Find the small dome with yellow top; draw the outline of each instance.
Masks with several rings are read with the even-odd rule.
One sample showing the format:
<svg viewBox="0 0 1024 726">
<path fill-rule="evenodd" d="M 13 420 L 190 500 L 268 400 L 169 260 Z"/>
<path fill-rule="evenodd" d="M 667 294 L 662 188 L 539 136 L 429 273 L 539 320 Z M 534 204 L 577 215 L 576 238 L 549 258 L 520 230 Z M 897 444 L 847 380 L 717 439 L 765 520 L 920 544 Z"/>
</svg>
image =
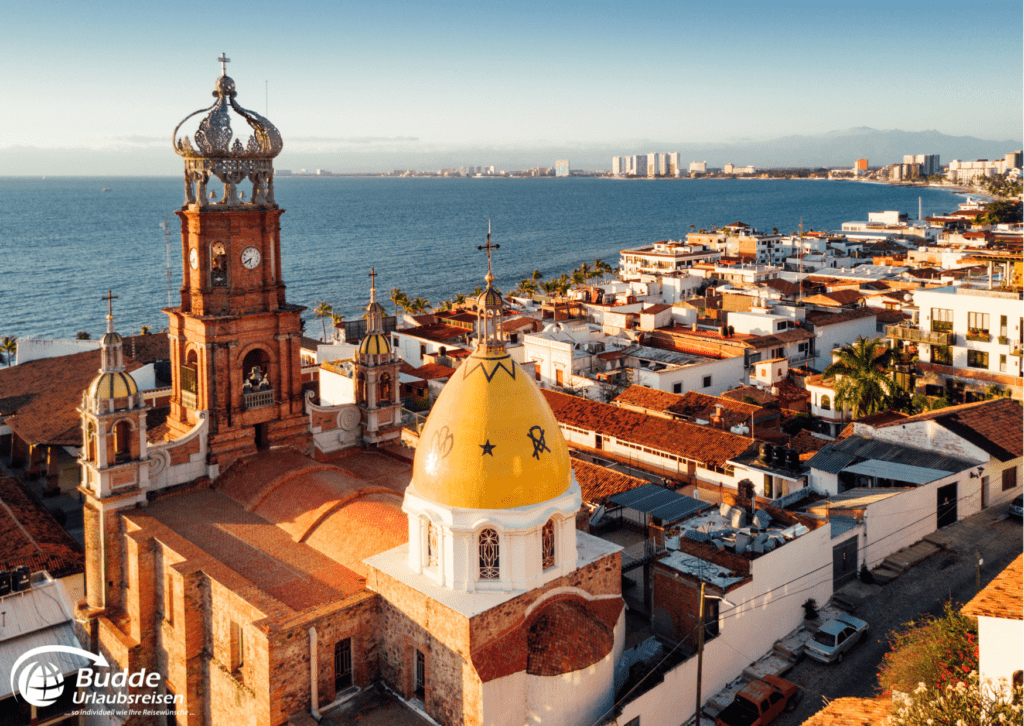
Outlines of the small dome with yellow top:
<svg viewBox="0 0 1024 726">
<path fill-rule="evenodd" d="M 539 504 L 563 496 L 573 483 L 568 449 L 551 409 L 533 380 L 514 362 L 505 347 L 502 297 L 492 285 L 490 251 L 499 247 L 491 244 L 489 229 L 487 246 L 479 247 L 488 251 L 487 288 L 480 298 L 477 349 L 457 370 L 440 394 L 429 415 L 417 449 L 410 488 L 417 496 L 444 506 L 474 509 L 508 509 Z"/>
<path fill-rule="evenodd" d="M 376 275 L 374 268 L 371 268 L 370 276 L 371 280 L 370 301 L 366 308 L 365 318 L 367 322 L 367 333 L 361 342 L 359 348 L 359 353 L 365 355 L 388 355 L 392 349 L 389 336 L 383 332 L 383 319 L 385 312 L 383 307 L 376 299 L 375 279 Z"/>
<path fill-rule="evenodd" d="M 138 387 L 133 377 L 127 372 L 121 371 L 119 372 L 103 372 L 92 381 L 88 389 L 88 395 L 93 398 L 104 399 L 115 399 L 134 395 L 138 393 Z"/>
<path fill-rule="evenodd" d="M 109 291 L 105 299 L 108 303 L 107 329 L 101 340 L 101 366 L 98 376 L 90 383 L 86 394 L 93 399 L 118 399 L 137 395 L 138 385 L 130 373 L 126 372 L 123 357 L 123 339 L 114 329 L 112 310 L 112 300 L 117 298 Z"/>
</svg>

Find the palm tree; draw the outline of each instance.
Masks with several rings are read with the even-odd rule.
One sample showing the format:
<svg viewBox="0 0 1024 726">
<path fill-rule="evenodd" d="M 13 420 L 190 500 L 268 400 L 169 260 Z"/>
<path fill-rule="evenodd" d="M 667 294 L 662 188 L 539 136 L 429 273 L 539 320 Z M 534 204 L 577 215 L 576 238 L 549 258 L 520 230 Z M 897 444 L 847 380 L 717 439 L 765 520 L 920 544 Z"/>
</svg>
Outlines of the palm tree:
<svg viewBox="0 0 1024 726">
<path fill-rule="evenodd" d="M 12 357 L 16 356 L 17 346 L 17 338 L 14 336 L 3 336 L 0 339 L 0 351 L 6 360 L 7 367 L 10 367 Z"/>
<path fill-rule="evenodd" d="M 418 315 L 430 312 L 431 306 L 428 299 L 422 297 L 418 297 L 406 303 L 405 309 L 413 315 Z"/>
<path fill-rule="evenodd" d="M 835 361 L 827 367 L 823 373 L 824 378 L 833 380 L 836 393 L 836 408 L 849 407 L 854 419 L 890 409 L 894 399 L 900 393 L 898 384 L 893 380 L 888 370 L 894 352 L 878 339 L 867 339 L 859 336 L 854 343 L 834 352 Z"/>
<path fill-rule="evenodd" d="M 395 306 L 395 317 L 398 318 L 398 311 L 401 306 L 404 310 L 408 302 L 408 296 L 398 288 L 393 288 L 390 292 L 390 299 Z"/>
<path fill-rule="evenodd" d="M 449 299 L 441 302 L 437 307 L 437 311 L 444 312 L 452 310 L 453 306 L 453 302 Z"/>
<path fill-rule="evenodd" d="M 601 277 L 602 283 L 609 274 L 614 270 L 606 261 L 597 258 L 594 263 L 594 268 L 596 275 Z"/>
<path fill-rule="evenodd" d="M 326 334 L 326 318 L 330 316 L 333 312 L 333 307 L 327 302 L 319 302 L 315 308 L 313 313 L 314 319 L 321 319 L 323 330 L 323 339 L 325 343 L 327 339 Z"/>
<path fill-rule="evenodd" d="M 340 314 L 335 313 L 331 312 L 330 316 L 332 320 L 332 326 L 335 328 L 342 326 L 344 321 L 344 316 Z"/>
<path fill-rule="evenodd" d="M 532 281 L 535 283 L 542 279 L 543 275 L 540 270 L 534 270 L 530 276 Z"/>
<path fill-rule="evenodd" d="M 465 294 L 459 293 L 454 298 L 452 303 L 456 306 L 461 306 L 465 304 L 467 299 Z"/>
</svg>

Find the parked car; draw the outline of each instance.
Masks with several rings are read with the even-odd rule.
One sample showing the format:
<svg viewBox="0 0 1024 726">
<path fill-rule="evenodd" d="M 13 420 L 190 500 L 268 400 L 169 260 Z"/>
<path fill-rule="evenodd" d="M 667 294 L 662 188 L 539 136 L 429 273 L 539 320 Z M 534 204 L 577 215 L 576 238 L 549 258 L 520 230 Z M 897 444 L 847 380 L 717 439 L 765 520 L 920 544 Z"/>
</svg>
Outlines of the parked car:
<svg viewBox="0 0 1024 726">
<path fill-rule="evenodd" d="M 1009 516 L 1024 520 L 1024 495 L 1018 495 L 1011 503 L 1008 512 Z"/>
<path fill-rule="evenodd" d="M 851 649 L 855 643 L 862 639 L 869 627 L 867 622 L 846 614 L 841 614 L 823 623 L 804 650 L 808 656 L 823 663 L 841 663 L 845 653 Z"/>
<path fill-rule="evenodd" d="M 731 703 L 716 716 L 716 726 L 766 726 L 784 710 L 793 710 L 802 695 L 796 685 L 777 676 L 767 675 L 763 679 L 750 681 L 738 692 Z"/>
</svg>

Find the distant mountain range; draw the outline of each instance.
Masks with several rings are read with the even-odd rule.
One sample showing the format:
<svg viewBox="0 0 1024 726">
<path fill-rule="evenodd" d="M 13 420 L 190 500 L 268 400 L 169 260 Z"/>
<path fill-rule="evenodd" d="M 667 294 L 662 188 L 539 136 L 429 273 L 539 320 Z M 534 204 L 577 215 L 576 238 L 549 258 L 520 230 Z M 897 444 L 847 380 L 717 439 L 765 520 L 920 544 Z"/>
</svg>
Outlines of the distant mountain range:
<svg viewBox="0 0 1024 726">
<path fill-rule="evenodd" d="M 1024 146 L 1021 140 L 990 141 L 968 136 L 952 136 L 935 131 L 876 130 L 865 126 L 816 135 L 791 136 L 759 141 L 748 140 L 704 143 L 679 141 L 633 140 L 616 143 L 586 144 L 540 142 L 528 144 L 464 145 L 409 139 L 389 140 L 371 144 L 339 144 L 329 148 L 312 149 L 300 140 L 290 143 L 285 133 L 285 149 L 275 165 L 280 169 L 324 169 L 337 173 L 377 173 L 400 169 L 433 170 L 471 165 L 490 166 L 509 171 L 552 166 L 557 159 L 569 159 L 573 169 L 610 170 L 613 156 L 679 151 L 682 163 L 706 160 L 711 167 L 720 167 L 727 163 L 764 168 L 795 167 L 852 167 L 855 159 L 867 158 L 871 167 L 901 162 L 905 154 L 939 154 L 943 166 L 951 160 L 995 159 Z M 0 150 L 0 175 L 164 175 L 181 173 L 181 163 L 168 144 L 147 143 L 107 150 L 14 147 Z"/>
</svg>

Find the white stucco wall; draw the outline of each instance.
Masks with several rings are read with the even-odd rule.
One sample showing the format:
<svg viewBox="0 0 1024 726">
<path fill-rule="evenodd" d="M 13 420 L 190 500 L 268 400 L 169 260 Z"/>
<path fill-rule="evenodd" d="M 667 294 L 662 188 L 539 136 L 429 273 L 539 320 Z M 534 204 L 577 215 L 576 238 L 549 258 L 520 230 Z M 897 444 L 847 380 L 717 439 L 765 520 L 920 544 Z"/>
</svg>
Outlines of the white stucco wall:
<svg viewBox="0 0 1024 726">
<path fill-rule="evenodd" d="M 978 616 L 979 646 L 979 674 L 983 682 L 990 679 L 994 684 L 1001 678 L 1010 682 L 1015 671 L 1024 669 L 1024 657 L 1021 645 L 1024 641 L 1024 620 Z"/>
<path fill-rule="evenodd" d="M 320 391 L 320 399 L 321 405 L 326 406 L 355 403 L 355 379 L 325 369 L 320 367 L 319 371 Z"/>
<path fill-rule="evenodd" d="M 852 343 L 859 337 L 870 339 L 878 337 L 876 326 L 876 316 L 872 316 L 832 325 L 816 326 L 815 331 L 816 336 L 815 347 L 816 356 L 813 365 L 816 369 L 823 370 L 832 363 L 832 351 L 836 348 L 841 348 Z"/>
</svg>

